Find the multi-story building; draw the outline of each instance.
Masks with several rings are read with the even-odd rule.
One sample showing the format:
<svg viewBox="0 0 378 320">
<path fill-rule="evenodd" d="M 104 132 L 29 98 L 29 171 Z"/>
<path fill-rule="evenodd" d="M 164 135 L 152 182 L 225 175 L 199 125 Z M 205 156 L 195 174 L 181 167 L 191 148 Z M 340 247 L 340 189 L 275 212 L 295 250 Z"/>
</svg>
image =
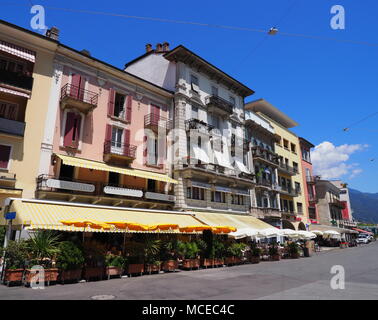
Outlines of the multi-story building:
<svg viewBox="0 0 378 320">
<path fill-rule="evenodd" d="M 329 181 L 340 189 L 340 200 L 343 205 L 342 212 L 342 216 L 343 220 L 342 224 L 345 228 L 349 228 L 356 227 L 357 225 L 353 218 L 353 210 L 352 210 L 348 187 L 346 183 L 340 180 L 335 180 L 333 181 Z"/>
<path fill-rule="evenodd" d="M 279 205 L 282 215 L 282 226 L 285 228 L 294 228 L 306 229 L 307 217 L 308 217 L 305 199 L 305 195 L 303 191 L 303 184 L 301 168 L 301 161 L 299 139 L 290 129 L 298 125 L 297 123 L 264 99 L 260 99 L 246 104 L 245 108 L 254 112 L 268 121 L 273 128 L 275 133 L 275 148 L 274 152 L 278 155 L 277 170 L 277 180 L 279 195 Z"/>
<path fill-rule="evenodd" d="M 321 178 L 318 176 L 313 176 L 313 168 L 311 158 L 311 149 L 315 147 L 312 143 L 301 137 L 299 139 L 300 143 L 301 161 L 302 170 L 303 186 L 304 193 L 305 195 L 306 205 L 308 212 L 309 223 L 316 224 L 318 223 L 318 219 L 317 206 L 316 207 L 317 200 L 315 184 Z"/>
<path fill-rule="evenodd" d="M 276 140 L 275 131 L 271 124 L 267 120 L 250 110 L 245 110 L 245 116 L 246 138 L 249 144 L 248 157 L 252 163 L 253 171 L 256 177 L 256 184 L 255 188 L 251 190 L 251 211 L 254 216 L 258 217 L 275 226 L 282 227 L 279 199 L 278 174 L 277 169 L 279 165 L 279 156 L 275 152 L 275 142 Z"/>
<path fill-rule="evenodd" d="M 155 50 L 152 50 L 151 45 L 147 45 L 147 52 L 142 56 L 128 63 L 125 70 L 174 92 L 174 143 L 172 152 L 174 169 L 174 178 L 179 182 L 175 187 L 175 193 L 176 199 L 175 208 L 187 211 L 194 210 L 220 212 L 249 213 L 250 203 L 250 195 L 249 190 L 254 187 L 254 177 L 245 152 L 247 145 L 244 139 L 244 97 L 251 95 L 253 91 L 197 55 L 181 45 L 169 51 L 168 43 L 158 44 Z"/>
<path fill-rule="evenodd" d="M 57 43 L 53 40 L 10 24 L 4 21 L 0 21 L 0 208 L 4 206 L 4 200 L 9 197 L 33 197 L 36 185 L 40 159 L 39 152 L 43 136 L 44 127 L 40 124 L 45 122 L 49 99 L 50 89 L 54 81 L 53 64 Z"/>
</svg>

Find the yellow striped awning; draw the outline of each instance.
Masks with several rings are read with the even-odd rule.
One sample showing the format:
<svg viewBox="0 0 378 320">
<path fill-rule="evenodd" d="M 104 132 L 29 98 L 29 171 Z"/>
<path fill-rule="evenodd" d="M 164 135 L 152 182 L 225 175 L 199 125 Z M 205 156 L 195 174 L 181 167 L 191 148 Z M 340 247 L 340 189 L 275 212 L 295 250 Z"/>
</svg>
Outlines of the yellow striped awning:
<svg viewBox="0 0 378 320">
<path fill-rule="evenodd" d="M 250 228 L 260 230 L 268 228 L 272 228 L 272 225 L 268 224 L 257 218 L 247 215 L 241 215 L 221 213 L 196 212 L 195 212 L 190 212 L 194 214 L 196 219 L 211 226 L 223 226 L 221 225 L 227 226 L 234 227 L 238 229 L 246 228 Z"/>
<path fill-rule="evenodd" d="M 60 204 L 22 200 L 13 200 L 9 212 L 16 212 L 16 218 L 12 221 L 12 225 L 17 226 L 24 226 L 31 230 L 46 230 L 75 231 L 80 232 L 84 231 L 84 227 L 76 227 L 72 225 L 68 225 L 61 222 L 70 221 L 95 221 L 98 223 L 105 223 L 110 221 L 125 222 L 131 221 L 137 224 L 146 225 L 157 225 L 161 224 L 168 225 L 176 224 L 180 227 L 184 227 L 189 225 L 200 224 L 195 218 L 188 214 L 172 213 L 160 211 L 135 211 L 123 208 L 106 208 L 86 206 L 80 206 L 72 204 Z M 114 226 L 109 230 L 96 229 L 89 226 L 85 228 L 85 232 L 125 232 L 125 230 L 119 229 Z M 152 230 L 147 232 L 155 233 L 157 232 L 178 233 L 178 230 Z M 7 221 L 2 217 L 0 217 L 0 225 L 5 225 Z M 129 231 L 133 233 L 139 231 Z"/>
<path fill-rule="evenodd" d="M 22 195 L 22 190 L 9 189 L 1 188 L 0 189 L 0 194 L 3 195 L 20 196 Z"/>
<path fill-rule="evenodd" d="M 87 160 L 79 158 L 56 154 L 56 156 L 62 160 L 63 164 L 71 166 L 90 169 L 102 171 L 112 172 L 126 175 L 148 179 L 170 183 L 176 184 L 179 182 L 176 180 L 171 178 L 166 175 L 152 172 L 129 168 L 124 168 L 112 165 L 109 165 L 105 163 L 95 161 Z"/>
</svg>

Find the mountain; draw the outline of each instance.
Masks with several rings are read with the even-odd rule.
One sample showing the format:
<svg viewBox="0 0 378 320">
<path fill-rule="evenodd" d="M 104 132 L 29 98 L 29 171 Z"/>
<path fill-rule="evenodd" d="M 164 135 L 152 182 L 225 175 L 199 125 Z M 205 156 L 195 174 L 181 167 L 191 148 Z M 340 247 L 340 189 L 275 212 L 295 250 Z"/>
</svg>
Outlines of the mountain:
<svg viewBox="0 0 378 320">
<path fill-rule="evenodd" d="M 351 205 L 354 212 L 353 215 L 354 218 L 359 221 L 364 222 L 378 223 L 378 193 L 366 193 L 358 191 L 359 190 L 349 189 L 350 195 Z"/>
</svg>

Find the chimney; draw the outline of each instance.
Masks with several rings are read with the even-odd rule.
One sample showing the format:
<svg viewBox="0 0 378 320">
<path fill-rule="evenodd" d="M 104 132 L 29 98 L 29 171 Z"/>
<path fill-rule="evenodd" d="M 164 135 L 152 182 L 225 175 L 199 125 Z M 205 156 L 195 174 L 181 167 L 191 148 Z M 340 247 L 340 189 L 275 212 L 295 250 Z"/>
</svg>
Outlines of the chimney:
<svg viewBox="0 0 378 320">
<path fill-rule="evenodd" d="M 80 51 L 82 52 L 81 53 L 87 56 L 91 56 L 91 55 L 90 51 L 89 51 L 85 49 L 84 49 Z"/>
<path fill-rule="evenodd" d="M 160 43 L 159 42 L 156 46 L 156 52 L 162 52 L 163 50 L 162 44 Z"/>
<path fill-rule="evenodd" d="M 163 45 L 163 52 L 167 52 L 170 51 L 169 44 L 168 42 L 164 42 Z"/>
<path fill-rule="evenodd" d="M 59 34 L 60 32 L 58 28 L 56 27 L 51 27 L 51 28 L 47 30 L 45 35 L 47 35 L 45 36 L 54 40 L 59 41 Z"/>
<path fill-rule="evenodd" d="M 146 47 L 146 52 L 150 52 L 154 49 L 152 49 L 152 45 L 150 44 L 146 44 L 145 49 Z"/>
</svg>

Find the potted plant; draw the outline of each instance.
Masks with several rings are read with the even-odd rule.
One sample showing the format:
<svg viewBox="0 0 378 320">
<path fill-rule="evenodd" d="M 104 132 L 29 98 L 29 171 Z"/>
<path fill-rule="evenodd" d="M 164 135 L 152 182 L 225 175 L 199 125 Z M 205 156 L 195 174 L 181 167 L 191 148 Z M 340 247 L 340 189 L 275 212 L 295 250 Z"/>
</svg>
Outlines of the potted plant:
<svg viewBox="0 0 378 320">
<path fill-rule="evenodd" d="M 224 260 L 225 248 L 224 243 L 218 240 L 216 238 L 213 243 L 214 251 L 214 265 L 217 266 L 223 266 L 224 264 Z"/>
<path fill-rule="evenodd" d="M 270 260 L 273 261 L 278 261 L 280 260 L 280 256 L 278 246 L 276 243 L 272 243 L 269 247 L 268 252 L 269 252 Z"/>
<path fill-rule="evenodd" d="M 105 272 L 105 257 L 106 249 L 105 245 L 96 241 L 84 242 L 84 251 L 85 263 L 83 275 L 83 278 L 87 281 L 95 279 L 98 280 L 102 280 L 104 276 Z"/>
<path fill-rule="evenodd" d="M 299 257 L 299 247 L 297 243 L 296 242 L 292 242 L 288 244 L 288 248 L 290 257 L 294 259 L 298 259 Z"/>
<path fill-rule="evenodd" d="M 120 277 L 122 276 L 126 260 L 123 256 L 110 253 L 107 253 L 105 257 L 105 273 L 108 279 L 109 280 L 112 276 L 116 276 Z"/>
<path fill-rule="evenodd" d="M 251 248 L 251 252 L 250 261 L 252 264 L 258 264 L 260 262 L 261 250 L 256 244 L 253 244 Z"/>
<path fill-rule="evenodd" d="M 27 240 L 27 245 L 29 253 L 30 261 L 31 265 L 38 265 L 44 267 L 44 279 L 48 286 L 51 282 L 55 282 L 58 280 L 59 272 L 58 268 L 54 268 L 55 260 L 56 257 L 59 253 L 59 249 L 58 244 L 59 236 L 55 232 L 49 231 L 38 231 L 33 233 L 30 239 Z M 26 285 L 30 285 L 31 282 L 35 274 L 31 269 L 26 269 L 24 279 Z"/>
<path fill-rule="evenodd" d="M 180 255 L 181 255 L 183 259 L 182 262 L 182 268 L 187 270 L 191 270 L 195 268 L 199 269 L 200 265 L 200 261 L 198 258 L 199 249 L 196 243 L 194 242 L 179 242 L 178 247 L 178 251 Z"/>
<path fill-rule="evenodd" d="M 9 241 L 7 248 L 4 248 L 5 269 L 4 274 L 4 283 L 8 285 L 17 283 L 21 285 L 25 266 L 25 262 L 27 258 L 27 243 L 22 240 L 20 241 Z"/>
<path fill-rule="evenodd" d="M 340 247 L 341 249 L 348 248 L 348 242 L 345 241 L 341 241 L 340 243 Z"/>
<path fill-rule="evenodd" d="M 230 244 L 226 250 L 226 254 L 227 256 L 225 259 L 225 264 L 228 265 L 240 264 L 242 262 L 243 250 L 245 250 L 246 246 L 244 243 L 239 243 L 235 242 L 231 244 Z"/>
<path fill-rule="evenodd" d="M 71 241 L 64 241 L 59 244 L 60 253 L 57 257 L 56 263 L 59 270 L 59 279 L 63 284 L 68 281 L 70 282 L 74 281 L 78 282 L 81 278 L 84 261 L 84 256 L 82 250 Z"/>
<path fill-rule="evenodd" d="M 161 266 L 162 271 L 166 272 L 170 272 L 174 271 L 178 269 L 177 250 L 178 241 L 177 240 L 167 241 L 164 245 L 161 246 L 161 253 L 160 251 L 162 263 Z"/>
<path fill-rule="evenodd" d="M 144 242 L 144 254 L 145 268 L 145 272 L 150 273 L 148 274 L 159 272 L 160 270 L 161 261 L 159 260 L 159 256 L 161 244 L 161 240 L 154 240 L 150 238 L 146 238 Z"/>
<path fill-rule="evenodd" d="M 125 247 L 125 249 L 127 253 L 127 258 L 126 273 L 131 276 L 137 274 L 141 275 L 143 274 L 145 265 L 144 264 L 144 251 L 145 247 L 143 243 L 137 242 L 129 242 Z"/>
</svg>

